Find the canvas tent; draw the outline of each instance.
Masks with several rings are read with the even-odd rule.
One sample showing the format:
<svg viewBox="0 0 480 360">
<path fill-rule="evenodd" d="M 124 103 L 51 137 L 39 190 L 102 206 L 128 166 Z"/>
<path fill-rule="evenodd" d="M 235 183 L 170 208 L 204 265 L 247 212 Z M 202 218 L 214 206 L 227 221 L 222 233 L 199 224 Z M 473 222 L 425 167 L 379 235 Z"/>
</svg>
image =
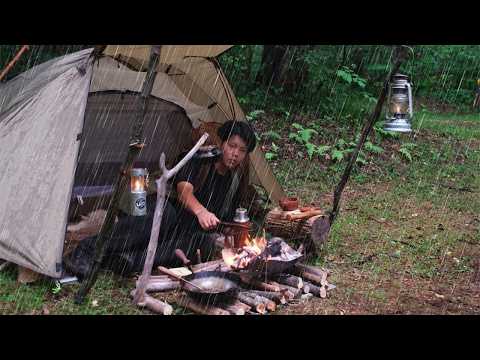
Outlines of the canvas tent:
<svg viewBox="0 0 480 360">
<path fill-rule="evenodd" d="M 72 195 L 79 191 L 111 185 L 128 150 L 128 143 L 133 121 L 138 111 L 135 101 L 145 78 L 150 46 L 106 46 L 103 56 L 93 61 L 92 48 L 64 56 L 34 67 L 6 83 L 0 84 L 0 210 L 0 259 L 4 259 L 51 277 L 60 277 L 62 258 L 67 221 Z M 191 146 L 191 131 L 202 122 L 222 123 L 231 119 L 246 119 L 215 57 L 227 50 L 230 46 L 162 46 L 158 71 L 148 103 L 144 132 L 146 143 L 135 164 L 147 166 L 153 172 L 162 151 L 170 162 L 182 151 Z M 263 186 L 274 200 L 278 200 L 283 194 L 260 150 L 256 149 L 251 155 L 251 182 Z"/>
</svg>

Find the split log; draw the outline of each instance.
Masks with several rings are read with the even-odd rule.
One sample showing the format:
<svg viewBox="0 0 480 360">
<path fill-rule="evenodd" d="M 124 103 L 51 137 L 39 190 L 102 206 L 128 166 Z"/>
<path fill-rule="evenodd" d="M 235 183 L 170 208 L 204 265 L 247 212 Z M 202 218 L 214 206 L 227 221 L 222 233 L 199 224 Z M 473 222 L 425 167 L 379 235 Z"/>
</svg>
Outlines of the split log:
<svg viewBox="0 0 480 360">
<path fill-rule="evenodd" d="M 243 309 L 245 313 L 246 313 L 252 309 L 252 307 L 242 302 L 237 299 L 233 299 L 232 302 L 230 302 L 228 306 L 236 306 L 234 307 Z"/>
<path fill-rule="evenodd" d="M 323 276 L 325 272 L 329 275 L 329 271 L 327 270 L 323 270 L 319 268 L 312 266 L 306 265 L 301 263 L 297 263 L 293 266 L 295 267 L 297 271 L 301 272 L 305 272 L 316 275 L 321 277 Z"/>
<path fill-rule="evenodd" d="M 236 296 L 237 299 L 241 302 L 250 306 L 255 311 L 260 314 L 265 314 L 266 312 L 266 306 L 263 302 L 253 298 L 249 296 L 243 292 L 239 292 Z"/>
<path fill-rule="evenodd" d="M 309 286 L 310 293 L 316 296 L 321 298 L 325 298 L 326 297 L 327 293 L 325 286 L 316 286 L 316 285 L 309 283 L 307 283 L 305 284 Z"/>
<path fill-rule="evenodd" d="M 228 267 L 221 258 L 218 260 L 211 261 L 209 262 L 205 262 L 200 264 L 194 265 L 192 267 L 195 272 L 204 271 L 213 271 L 219 269 L 220 271 L 224 271 L 228 270 Z"/>
<path fill-rule="evenodd" d="M 274 292 L 280 292 L 281 290 L 281 286 L 275 285 L 270 284 L 272 283 L 267 283 L 254 279 L 245 276 L 241 276 L 241 279 L 243 283 L 250 286 L 254 289 L 265 291 Z"/>
<path fill-rule="evenodd" d="M 273 312 L 276 310 L 276 303 L 273 301 L 267 298 L 254 293 L 253 292 L 245 291 L 244 294 L 252 298 L 257 301 L 261 302 L 266 305 L 266 310 Z"/>
<path fill-rule="evenodd" d="M 290 273 L 302 277 L 303 279 L 313 283 L 316 285 L 323 286 L 321 285 L 326 285 L 326 281 L 328 274 L 327 272 L 324 272 L 322 276 L 316 275 L 299 269 L 295 267 L 291 268 Z"/>
<path fill-rule="evenodd" d="M 302 278 L 297 276 L 283 274 L 276 277 L 276 282 L 293 287 L 298 289 L 302 289 L 304 285 Z"/>
<path fill-rule="evenodd" d="M 270 284 L 274 285 L 272 286 L 277 286 L 281 289 L 287 290 L 293 294 L 293 299 L 297 299 L 300 298 L 301 294 L 303 293 L 302 289 L 295 288 L 284 284 L 280 284 L 273 281 L 270 281 Z"/>
<path fill-rule="evenodd" d="M 250 293 L 253 293 L 266 298 L 273 301 L 278 305 L 282 304 L 282 305 L 287 303 L 287 299 L 285 295 L 280 292 L 272 292 L 256 290 L 249 290 Z"/>
<path fill-rule="evenodd" d="M 145 294 L 140 302 L 137 303 L 137 306 L 141 307 L 145 307 L 150 310 L 156 313 L 164 315 L 172 315 L 173 311 L 173 307 L 167 303 L 154 298 L 146 294 Z M 135 298 L 135 293 L 136 291 L 135 289 L 131 291 L 130 295 Z"/>
<path fill-rule="evenodd" d="M 213 305 L 209 304 L 201 304 L 187 296 L 182 296 L 177 304 L 182 307 L 184 307 L 195 313 L 203 315 L 230 315 L 230 312 Z"/>
<path fill-rule="evenodd" d="M 179 281 L 171 281 L 167 282 L 151 282 L 147 283 L 146 290 L 146 291 L 150 293 L 157 292 L 169 291 L 176 290 L 181 288 L 181 285 Z"/>
<path fill-rule="evenodd" d="M 287 219 L 287 217 L 281 210 L 280 212 L 273 210 L 266 215 L 265 222 L 265 230 L 275 236 L 276 236 L 291 240 L 296 240 L 308 238 L 312 232 L 313 222 L 322 215 L 316 215 L 307 219 L 303 218 L 298 219 L 292 218 L 292 220 Z M 294 215 L 293 213 L 290 217 Z"/>
<path fill-rule="evenodd" d="M 245 307 L 242 306 L 237 304 L 228 304 L 230 305 L 226 305 L 218 306 L 229 312 L 230 314 L 235 315 L 245 315 L 246 311 Z M 248 307 L 249 309 L 251 308 L 249 307 Z"/>
</svg>

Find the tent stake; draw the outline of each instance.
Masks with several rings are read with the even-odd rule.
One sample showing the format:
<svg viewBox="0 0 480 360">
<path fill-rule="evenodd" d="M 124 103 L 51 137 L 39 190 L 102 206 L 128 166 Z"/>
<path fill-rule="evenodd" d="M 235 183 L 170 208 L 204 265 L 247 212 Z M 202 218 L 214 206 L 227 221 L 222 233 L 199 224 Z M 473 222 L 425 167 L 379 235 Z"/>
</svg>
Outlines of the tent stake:
<svg viewBox="0 0 480 360">
<path fill-rule="evenodd" d="M 111 239 L 113 229 L 114 221 L 119 211 L 119 204 L 121 196 L 124 192 L 128 181 L 127 176 L 138 154 L 143 147 L 144 143 L 142 136 L 147 106 L 147 101 L 152 89 L 155 78 L 157 65 L 160 57 L 160 45 L 153 45 L 151 51 L 148 70 L 142 86 L 142 91 L 139 100 L 141 103 L 140 111 L 136 118 L 133 128 L 128 153 L 122 166 L 121 172 L 114 186 L 113 194 L 107 212 L 106 217 L 96 242 L 95 255 L 93 263 L 83 282 L 81 287 L 75 295 L 74 302 L 77 304 L 82 304 L 90 290 L 96 281 L 106 249 L 108 243 Z"/>
</svg>

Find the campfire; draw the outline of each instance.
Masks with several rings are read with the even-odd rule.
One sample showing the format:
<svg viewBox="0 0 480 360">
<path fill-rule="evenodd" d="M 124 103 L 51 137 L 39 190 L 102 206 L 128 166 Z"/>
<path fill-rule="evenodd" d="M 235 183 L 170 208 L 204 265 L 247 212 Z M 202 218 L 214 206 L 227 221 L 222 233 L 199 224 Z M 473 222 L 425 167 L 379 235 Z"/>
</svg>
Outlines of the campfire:
<svg viewBox="0 0 480 360">
<path fill-rule="evenodd" d="M 327 298 L 327 291 L 334 289 L 334 285 L 329 284 L 327 280 L 328 270 L 299 263 L 303 255 L 292 248 L 281 238 L 277 237 L 267 238 L 265 232 L 260 236 L 247 235 L 241 247 L 235 248 L 223 248 L 222 253 L 222 259 L 197 264 L 192 266 L 191 271 L 199 275 L 212 271 L 216 272 L 215 277 L 219 273 L 232 274 L 238 283 L 236 291 L 226 296 L 211 296 L 200 292 L 196 294 L 186 289 L 186 285 L 167 275 L 151 276 L 146 288 L 147 292 L 155 292 L 185 290 L 172 299 L 180 306 L 198 314 L 211 315 L 227 315 L 264 314 L 276 311 L 278 307 L 286 306 L 291 303 L 306 301 L 312 297 Z M 170 314 L 174 311 L 169 304 L 156 300 L 163 307 L 153 310 L 158 313 Z M 187 269 L 178 268 L 170 270 L 183 271 Z"/>
<path fill-rule="evenodd" d="M 236 270 L 245 269 L 254 259 L 263 254 L 267 246 L 267 241 L 264 232 L 263 236 L 257 237 L 252 237 L 249 235 L 245 238 L 244 242 L 244 246 L 237 249 L 231 248 L 226 248 L 222 250 L 222 257 L 225 263 L 231 268 Z"/>
</svg>

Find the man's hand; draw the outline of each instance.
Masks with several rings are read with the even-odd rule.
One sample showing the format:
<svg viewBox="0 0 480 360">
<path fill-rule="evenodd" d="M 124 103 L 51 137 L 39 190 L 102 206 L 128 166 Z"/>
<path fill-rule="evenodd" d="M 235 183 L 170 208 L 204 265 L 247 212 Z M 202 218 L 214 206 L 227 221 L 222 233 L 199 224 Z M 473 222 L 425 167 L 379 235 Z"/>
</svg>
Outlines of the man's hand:
<svg viewBox="0 0 480 360">
<path fill-rule="evenodd" d="M 214 214 L 205 209 L 203 210 L 202 210 L 198 213 L 196 215 L 200 225 L 204 230 L 209 230 L 214 228 L 217 227 L 220 221 Z"/>
</svg>

